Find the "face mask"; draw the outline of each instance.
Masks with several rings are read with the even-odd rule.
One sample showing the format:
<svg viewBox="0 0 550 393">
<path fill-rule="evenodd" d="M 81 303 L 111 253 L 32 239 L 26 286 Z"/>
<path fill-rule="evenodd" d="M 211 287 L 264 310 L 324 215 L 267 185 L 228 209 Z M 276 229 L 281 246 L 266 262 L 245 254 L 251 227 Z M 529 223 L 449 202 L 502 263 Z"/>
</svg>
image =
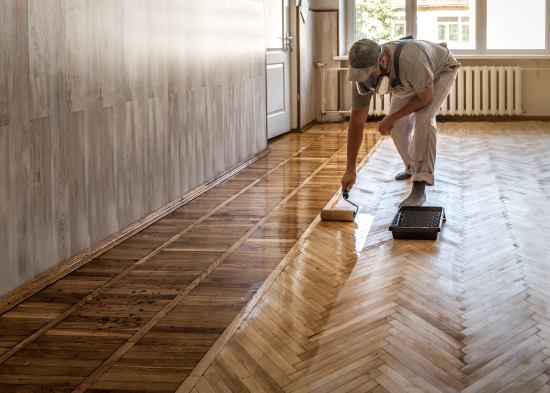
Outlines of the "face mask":
<svg viewBox="0 0 550 393">
<path fill-rule="evenodd" d="M 366 81 L 361 83 L 357 83 L 359 94 L 364 95 L 374 92 L 379 95 L 384 95 L 388 93 L 389 87 L 389 78 L 386 74 L 378 77 L 377 81 L 375 83 L 373 77 L 371 77 Z"/>
<path fill-rule="evenodd" d="M 380 70 L 385 74 L 388 72 L 388 68 L 382 68 L 381 64 L 378 64 L 376 75 L 376 77 L 369 77 L 366 81 L 362 82 L 357 82 L 357 87 L 358 91 L 361 95 L 365 95 L 374 92 L 377 94 L 382 95 L 387 94 L 389 87 L 389 77 L 386 75 L 381 75 Z"/>
<path fill-rule="evenodd" d="M 366 86 L 370 86 L 369 85 L 373 84 L 374 78 L 375 77 L 370 76 L 372 77 L 370 77 L 365 81 L 362 83 Z"/>
<path fill-rule="evenodd" d="M 385 75 L 378 79 L 379 80 L 376 87 L 375 91 L 378 95 L 382 96 L 388 93 L 389 85 L 389 77 Z"/>
</svg>

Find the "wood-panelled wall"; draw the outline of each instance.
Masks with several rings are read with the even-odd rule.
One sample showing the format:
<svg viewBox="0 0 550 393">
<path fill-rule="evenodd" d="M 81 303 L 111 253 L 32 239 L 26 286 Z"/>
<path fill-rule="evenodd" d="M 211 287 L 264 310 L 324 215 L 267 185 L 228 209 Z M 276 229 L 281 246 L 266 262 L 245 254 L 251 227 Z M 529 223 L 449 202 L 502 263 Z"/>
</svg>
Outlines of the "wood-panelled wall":
<svg viewBox="0 0 550 393">
<path fill-rule="evenodd" d="M 338 55 L 338 10 L 323 11 L 311 12 L 315 19 L 313 38 L 314 56 L 315 61 L 326 64 L 325 68 L 340 68 L 339 61 L 335 61 L 333 58 Z M 343 73 L 347 74 L 347 72 L 325 72 L 324 90 L 325 106 L 325 110 L 339 110 L 339 102 L 338 87 L 339 83 L 338 78 L 339 73 Z M 315 105 L 315 116 L 318 121 L 322 121 L 321 110 L 321 73 L 315 68 L 316 87 L 315 96 L 316 100 Z M 339 115 L 325 115 L 325 121 L 339 121 Z"/>
<path fill-rule="evenodd" d="M 306 24 L 300 16 L 299 22 L 300 68 L 300 129 L 314 120 L 321 121 L 321 81 L 319 69 L 315 67 L 315 62 L 327 64 L 325 68 L 339 68 L 339 62 L 333 60 L 333 56 L 338 55 L 338 10 L 328 10 L 318 11 L 310 10 Z M 336 72 L 327 72 L 325 76 L 325 110 L 338 110 L 338 77 Z M 325 121 L 332 120 L 338 120 L 338 115 L 325 117 Z"/>
<path fill-rule="evenodd" d="M 246 0 L 0 0 L 0 296 L 4 295 L 255 154 L 266 148 L 265 47 L 262 2 Z"/>
<path fill-rule="evenodd" d="M 308 17 L 305 23 L 301 15 L 298 15 L 299 33 L 299 53 L 300 59 L 299 76 L 299 98 L 300 122 L 299 127 L 303 128 L 316 118 L 315 109 L 316 96 L 315 95 L 316 91 L 315 87 L 316 83 L 315 73 L 318 71 L 314 64 L 314 43 L 315 39 L 314 34 L 314 27 L 316 23 L 315 12 L 309 12 Z"/>
</svg>

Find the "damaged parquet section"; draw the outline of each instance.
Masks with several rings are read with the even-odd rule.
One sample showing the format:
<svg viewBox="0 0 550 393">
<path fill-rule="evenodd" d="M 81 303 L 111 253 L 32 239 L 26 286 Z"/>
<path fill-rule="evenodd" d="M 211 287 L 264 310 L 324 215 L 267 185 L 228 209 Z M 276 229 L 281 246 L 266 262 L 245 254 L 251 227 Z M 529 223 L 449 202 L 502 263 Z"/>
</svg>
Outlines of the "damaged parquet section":
<svg viewBox="0 0 550 393">
<path fill-rule="evenodd" d="M 437 241 L 394 241 L 387 229 L 399 202 L 406 197 L 411 183 L 392 180 L 402 165 L 391 140 L 384 141 L 361 172 L 351 197 L 360 204 L 362 217 L 375 216 L 371 226 L 367 218 L 358 224 L 323 222 L 317 224 L 294 257 L 277 277 L 249 315 L 204 373 L 191 383 L 182 385 L 180 392 L 445 392 L 550 392 L 550 263 L 548 239 L 549 226 L 550 170 L 547 153 L 550 148 L 550 128 L 547 123 L 527 122 L 523 123 L 448 123 L 439 127 L 436 187 L 429 188 L 427 205 L 445 206 L 447 221 Z M 356 247 L 363 241 L 366 229 L 368 233 L 364 246 Z"/>
</svg>

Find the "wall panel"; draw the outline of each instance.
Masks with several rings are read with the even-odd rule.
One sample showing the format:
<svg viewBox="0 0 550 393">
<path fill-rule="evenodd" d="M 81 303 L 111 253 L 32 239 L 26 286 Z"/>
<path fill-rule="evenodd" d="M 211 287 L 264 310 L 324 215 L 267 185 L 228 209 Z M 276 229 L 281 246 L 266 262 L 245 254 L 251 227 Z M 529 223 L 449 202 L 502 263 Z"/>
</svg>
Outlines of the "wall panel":
<svg viewBox="0 0 550 393">
<path fill-rule="evenodd" d="M 266 147 L 264 20 L 262 2 L 250 0 L 6 0 L 0 2 L 0 42 L 3 49 L 0 54 L 0 96 L 0 249 L 0 296 L 4 295 L 234 166 Z"/>
<path fill-rule="evenodd" d="M 333 60 L 333 56 L 338 55 L 338 11 L 334 10 L 326 11 L 320 11 L 310 10 L 306 24 L 299 16 L 300 34 L 299 39 L 300 57 L 300 129 L 315 120 L 321 121 L 321 81 L 319 69 L 315 67 L 315 62 L 326 64 L 325 68 L 339 68 L 339 62 Z M 338 110 L 338 77 L 336 72 L 325 72 L 325 110 Z M 338 116 L 325 116 L 325 121 L 338 121 Z"/>
<path fill-rule="evenodd" d="M 339 61 L 336 61 L 332 58 L 338 54 L 338 11 L 318 11 L 316 12 L 311 12 L 315 21 L 314 30 L 314 60 L 327 65 L 324 68 L 340 68 Z M 339 110 L 338 87 L 338 75 L 347 72 L 325 72 L 324 88 L 325 110 Z M 316 88 L 315 98 L 316 96 L 315 114 L 318 121 L 322 121 L 321 110 L 321 73 L 315 68 Z M 325 121 L 339 121 L 339 115 L 325 115 Z"/>
<path fill-rule="evenodd" d="M 307 22 L 304 21 L 301 15 L 299 15 L 299 25 L 300 29 L 299 33 L 300 67 L 299 71 L 300 77 L 300 129 L 316 119 L 315 107 L 316 101 L 316 79 L 315 74 L 317 70 L 314 66 L 314 44 L 315 40 L 314 33 L 314 28 L 316 23 L 315 12 L 309 12 Z"/>
</svg>

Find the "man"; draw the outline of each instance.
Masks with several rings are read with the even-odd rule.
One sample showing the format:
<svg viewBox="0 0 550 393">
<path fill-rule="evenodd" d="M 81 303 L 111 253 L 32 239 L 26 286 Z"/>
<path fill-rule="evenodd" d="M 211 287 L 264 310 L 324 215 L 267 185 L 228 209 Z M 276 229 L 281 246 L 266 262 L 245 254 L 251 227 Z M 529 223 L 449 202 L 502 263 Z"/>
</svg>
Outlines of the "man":
<svg viewBox="0 0 550 393">
<path fill-rule="evenodd" d="M 395 180 L 412 179 L 413 185 L 411 193 L 400 205 L 419 206 L 425 202 L 425 185 L 434 186 L 434 169 L 436 154 L 436 114 L 450 92 L 460 65 L 443 44 L 439 45 L 430 42 L 413 40 L 389 42 L 381 45 L 367 38 L 354 43 L 349 53 L 349 67 L 347 80 L 352 82 L 352 109 L 348 130 L 347 169 L 342 179 L 342 190 L 350 190 L 356 181 L 356 163 L 358 152 L 362 142 L 364 125 L 367 118 L 372 95 L 376 93 L 384 94 L 386 84 L 388 93 L 392 93 L 390 112 L 380 123 L 378 130 L 382 135 L 390 135 L 393 140 L 405 166 L 405 171 L 396 175 Z M 412 127 L 416 125 L 414 134 L 411 138 Z M 399 59 L 397 65 L 393 56 Z"/>
</svg>

